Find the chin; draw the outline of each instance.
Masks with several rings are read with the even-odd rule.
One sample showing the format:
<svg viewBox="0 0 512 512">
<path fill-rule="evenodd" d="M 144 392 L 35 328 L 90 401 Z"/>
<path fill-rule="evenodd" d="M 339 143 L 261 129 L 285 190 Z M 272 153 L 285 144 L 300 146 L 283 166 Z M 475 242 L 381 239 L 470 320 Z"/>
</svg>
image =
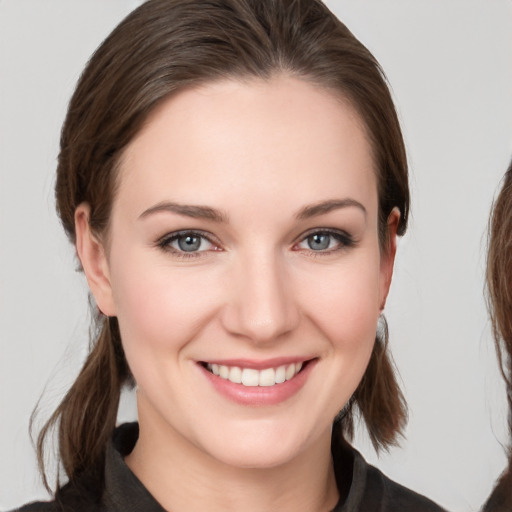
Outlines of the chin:
<svg viewBox="0 0 512 512">
<path fill-rule="evenodd" d="M 236 444 L 230 443 L 231 446 L 224 449 L 216 453 L 210 453 L 214 458 L 229 466 L 244 469 L 269 469 L 281 466 L 294 459 L 300 450 L 290 447 L 286 449 L 279 447 L 271 446 L 267 443 L 263 446 L 256 444 L 253 446 L 245 446 L 242 444 Z"/>
<path fill-rule="evenodd" d="M 234 467 L 252 469 L 267 469 L 277 467 L 287 463 L 301 454 L 312 442 L 307 432 L 294 431 L 289 422 L 284 426 L 272 424 L 263 424 L 256 422 L 251 426 L 245 425 L 244 428 L 231 428 L 222 429 L 218 436 L 208 439 L 203 438 L 200 449 L 205 452 L 209 453 L 211 457 L 227 465 Z"/>
</svg>

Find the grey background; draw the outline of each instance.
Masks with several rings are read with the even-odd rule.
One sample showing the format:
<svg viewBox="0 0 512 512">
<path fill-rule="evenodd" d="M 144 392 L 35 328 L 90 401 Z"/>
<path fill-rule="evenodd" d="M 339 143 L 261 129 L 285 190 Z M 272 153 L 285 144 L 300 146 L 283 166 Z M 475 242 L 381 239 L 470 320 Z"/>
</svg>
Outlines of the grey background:
<svg viewBox="0 0 512 512">
<path fill-rule="evenodd" d="M 505 463 L 502 445 L 506 441 L 504 389 L 499 377 L 482 293 L 487 218 L 492 199 L 512 154 L 512 1 L 500 0 L 330 0 L 328 4 L 379 59 L 391 83 L 401 117 L 410 159 L 413 213 L 409 233 L 400 241 L 394 281 L 386 310 L 390 327 L 392 348 L 410 407 L 410 420 L 403 446 L 377 458 L 364 435 L 359 432 L 355 443 L 369 460 L 382 468 L 389 476 L 427 495 L 453 511 L 478 510 Z M 27 431 L 30 414 L 42 392 L 41 420 L 48 416 L 74 377 L 87 349 L 89 321 L 86 286 L 54 213 L 53 185 L 60 126 L 74 85 L 89 55 L 121 18 L 140 2 L 131 0 L 0 0 L 0 510 L 46 495 L 37 476 L 33 449 Z M 129 395 L 122 401 L 121 419 L 134 418 L 133 401 Z"/>
</svg>

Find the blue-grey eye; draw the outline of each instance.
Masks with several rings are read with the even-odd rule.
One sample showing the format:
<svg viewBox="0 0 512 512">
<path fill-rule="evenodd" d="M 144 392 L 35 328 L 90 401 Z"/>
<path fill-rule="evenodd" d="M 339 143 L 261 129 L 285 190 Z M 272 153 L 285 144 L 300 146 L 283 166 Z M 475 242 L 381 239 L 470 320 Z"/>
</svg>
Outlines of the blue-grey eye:
<svg viewBox="0 0 512 512">
<path fill-rule="evenodd" d="M 189 234 L 181 236 L 176 239 L 178 247 L 182 251 L 187 252 L 191 252 L 198 251 L 201 247 L 203 240 L 204 239 L 200 236 Z"/>
<path fill-rule="evenodd" d="M 310 250 L 317 251 L 325 250 L 329 248 L 331 243 L 332 235 L 325 233 L 316 233 L 307 237 L 307 243 Z"/>
<path fill-rule="evenodd" d="M 211 251 L 218 250 L 218 247 L 214 243 L 210 241 L 209 237 L 205 234 L 198 232 L 186 230 L 183 230 L 178 232 L 170 233 L 161 238 L 157 243 L 158 247 L 164 251 L 172 253 L 176 256 L 199 256 L 201 253 Z"/>
<path fill-rule="evenodd" d="M 297 244 L 297 248 L 315 252 L 322 252 L 329 253 L 333 252 L 354 246 L 354 241 L 350 234 L 341 231 L 323 230 L 318 230 L 306 236 Z"/>
</svg>

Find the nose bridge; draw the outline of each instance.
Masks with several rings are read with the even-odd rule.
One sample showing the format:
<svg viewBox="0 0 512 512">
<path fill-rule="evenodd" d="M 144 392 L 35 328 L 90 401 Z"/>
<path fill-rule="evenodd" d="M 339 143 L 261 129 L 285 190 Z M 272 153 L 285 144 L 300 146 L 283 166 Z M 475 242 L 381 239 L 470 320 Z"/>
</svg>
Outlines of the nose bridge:
<svg viewBox="0 0 512 512">
<path fill-rule="evenodd" d="M 236 334 L 245 336 L 258 343 L 273 340 L 292 330 L 298 321 L 298 312 L 287 276 L 287 270 L 283 257 L 276 251 L 269 248 L 264 248 L 239 258 L 237 262 L 234 278 L 236 282 L 225 319 L 225 325 L 227 329 Z"/>
</svg>

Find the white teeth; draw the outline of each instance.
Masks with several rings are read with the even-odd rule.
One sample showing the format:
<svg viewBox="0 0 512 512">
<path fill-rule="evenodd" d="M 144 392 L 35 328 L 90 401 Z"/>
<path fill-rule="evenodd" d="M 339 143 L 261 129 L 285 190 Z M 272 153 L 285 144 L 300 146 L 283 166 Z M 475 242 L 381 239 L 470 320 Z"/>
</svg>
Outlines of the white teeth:
<svg viewBox="0 0 512 512">
<path fill-rule="evenodd" d="M 277 368 L 275 374 L 275 381 L 277 384 L 285 382 L 286 378 L 286 368 L 285 366 L 281 366 Z"/>
<path fill-rule="evenodd" d="M 229 367 L 223 365 L 219 365 L 219 376 L 224 379 L 228 379 L 229 375 Z"/>
<path fill-rule="evenodd" d="M 245 368 L 242 372 L 242 384 L 245 386 L 252 386 L 250 387 L 258 386 L 259 380 L 259 374 L 258 370 Z"/>
<path fill-rule="evenodd" d="M 229 380 L 234 383 L 238 383 L 238 384 L 242 382 L 242 372 L 241 368 L 237 367 L 231 367 L 231 368 L 229 372 Z"/>
<path fill-rule="evenodd" d="M 275 384 L 275 371 L 273 368 L 269 368 L 263 370 L 259 372 L 259 386 L 271 386 Z"/>
<path fill-rule="evenodd" d="M 257 387 L 255 386 L 267 387 L 282 383 L 291 379 L 302 369 L 303 362 L 280 366 L 275 368 L 267 368 L 262 370 L 258 370 L 249 368 L 242 368 L 235 366 L 232 367 L 213 363 L 208 363 L 206 366 L 209 371 L 223 379 L 228 380 L 234 383 L 250 387 Z"/>
<path fill-rule="evenodd" d="M 295 364 L 291 364 L 286 367 L 286 371 L 285 376 L 286 380 L 290 380 L 295 374 Z"/>
</svg>

